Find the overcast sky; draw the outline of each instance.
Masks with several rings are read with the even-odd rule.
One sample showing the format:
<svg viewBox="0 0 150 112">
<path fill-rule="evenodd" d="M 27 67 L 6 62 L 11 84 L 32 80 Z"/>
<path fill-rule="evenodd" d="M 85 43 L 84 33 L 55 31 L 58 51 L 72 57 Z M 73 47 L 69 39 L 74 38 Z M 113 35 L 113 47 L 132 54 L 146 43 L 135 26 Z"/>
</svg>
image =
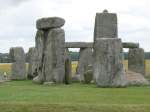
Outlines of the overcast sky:
<svg viewBox="0 0 150 112">
<path fill-rule="evenodd" d="M 122 38 L 122 41 L 135 42 L 139 42 L 141 47 L 145 49 L 145 51 L 150 51 L 150 12 L 149 14 L 150 6 L 150 0 L 0 0 L 0 52 L 8 52 L 10 47 L 20 46 L 24 47 L 25 51 L 28 51 L 28 48 L 35 45 L 35 38 L 36 30 L 35 23 L 37 19 L 43 17 L 47 17 L 58 16 L 64 18 L 66 22 L 64 27 L 66 36 L 66 41 L 84 41 L 89 42 L 93 40 L 94 22 L 96 12 L 101 12 L 105 9 L 108 9 L 109 12 L 117 13 L 118 19 L 118 28 L 119 38 Z"/>
</svg>

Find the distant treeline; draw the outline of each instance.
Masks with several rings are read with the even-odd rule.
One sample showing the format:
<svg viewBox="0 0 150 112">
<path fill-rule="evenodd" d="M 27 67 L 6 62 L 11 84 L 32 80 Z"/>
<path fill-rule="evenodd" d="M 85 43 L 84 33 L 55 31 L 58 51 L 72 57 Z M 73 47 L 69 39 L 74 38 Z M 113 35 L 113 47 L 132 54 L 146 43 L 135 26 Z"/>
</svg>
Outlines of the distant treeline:
<svg viewBox="0 0 150 112">
<path fill-rule="evenodd" d="M 9 57 L 9 54 L 7 53 L 0 53 L 0 63 L 11 63 L 11 61 Z M 70 54 L 72 61 L 78 61 L 79 57 L 79 52 L 74 52 L 70 51 Z M 145 59 L 150 59 L 150 52 L 145 52 Z M 128 59 L 128 52 L 124 52 L 124 59 Z M 28 59 L 26 58 L 27 63 L 28 61 Z"/>
</svg>

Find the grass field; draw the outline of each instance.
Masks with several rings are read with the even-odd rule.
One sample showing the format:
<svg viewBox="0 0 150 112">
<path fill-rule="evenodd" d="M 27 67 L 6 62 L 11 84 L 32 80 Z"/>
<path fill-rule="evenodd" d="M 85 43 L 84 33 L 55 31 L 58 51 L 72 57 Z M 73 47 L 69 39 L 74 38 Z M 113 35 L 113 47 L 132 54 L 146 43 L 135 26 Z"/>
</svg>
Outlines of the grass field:
<svg viewBox="0 0 150 112">
<path fill-rule="evenodd" d="M 95 85 L 89 85 L 74 83 L 76 84 L 66 85 L 56 85 L 50 86 L 38 85 L 34 84 L 30 81 L 15 81 L 11 82 L 7 82 L 2 84 L 0 84 L 0 112 L 150 112 L 150 87 L 140 87 L 118 88 L 96 88 Z"/>
<path fill-rule="evenodd" d="M 84 84 L 74 83 L 70 85 L 54 85 L 50 86 L 38 85 L 35 84 L 31 81 L 25 80 L 27 81 L 14 81 L 10 82 L 0 83 L 0 112 L 150 112 L 150 86 L 135 87 L 121 88 L 98 88 L 94 85 L 92 84 L 88 85 Z M 10 64 L 0 64 L 0 73 L 6 72 L 10 75 Z M 149 75 L 150 71 L 150 60 L 146 60 L 146 71 Z M 74 73 L 77 65 L 77 62 L 72 63 L 73 71 Z M 124 61 L 126 68 L 127 66 L 127 61 Z"/>
</svg>

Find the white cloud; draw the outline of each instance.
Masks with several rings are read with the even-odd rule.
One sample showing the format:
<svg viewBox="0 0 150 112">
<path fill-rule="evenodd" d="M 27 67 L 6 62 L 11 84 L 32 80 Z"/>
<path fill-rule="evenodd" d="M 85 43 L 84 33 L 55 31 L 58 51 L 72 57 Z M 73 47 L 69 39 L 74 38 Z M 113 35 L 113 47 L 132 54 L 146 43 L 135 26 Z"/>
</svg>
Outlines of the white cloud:
<svg viewBox="0 0 150 112">
<path fill-rule="evenodd" d="M 93 39 L 94 24 L 95 16 L 96 12 L 101 12 L 105 9 L 108 9 L 109 12 L 114 12 L 118 14 L 118 24 L 119 35 L 124 41 L 139 42 L 141 46 L 147 51 L 150 51 L 149 43 L 150 39 L 149 40 L 150 30 L 150 14 L 148 12 L 150 5 L 150 0 L 4 0 L 6 1 L 0 0 L 1 4 L 0 5 L 0 28 L 1 26 L 0 35 L 0 52 L 8 52 L 10 47 L 15 46 L 23 46 L 27 52 L 29 47 L 34 46 L 34 40 L 36 31 L 35 27 L 35 23 L 38 18 L 44 17 L 57 16 L 65 18 L 66 22 L 64 27 L 66 35 L 66 41 L 92 41 Z"/>
</svg>

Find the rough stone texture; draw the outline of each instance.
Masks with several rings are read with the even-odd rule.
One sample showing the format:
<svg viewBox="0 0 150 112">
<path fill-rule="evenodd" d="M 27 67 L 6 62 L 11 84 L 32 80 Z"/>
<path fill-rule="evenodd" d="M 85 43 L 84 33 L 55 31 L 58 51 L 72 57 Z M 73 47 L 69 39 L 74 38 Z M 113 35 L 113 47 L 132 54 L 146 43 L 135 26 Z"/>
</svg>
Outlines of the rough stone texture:
<svg viewBox="0 0 150 112">
<path fill-rule="evenodd" d="M 28 60 L 29 64 L 28 67 L 28 76 L 27 74 L 28 79 L 33 79 L 36 75 L 37 77 L 37 70 L 38 72 L 37 68 L 38 70 L 39 60 L 37 60 L 38 53 L 36 48 L 35 47 L 31 47 L 30 49 L 29 47 L 28 56 Z"/>
<path fill-rule="evenodd" d="M 124 48 L 139 48 L 139 43 L 126 42 L 124 42 L 122 43 L 123 47 Z"/>
<path fill-rule="evenodd" d="M 66 48 L 93 48 L 93 43 L 91 42 L 66 42 L 65 45 Z"/>
<path fill-rule="evenodd" d="M 72 77 L 72 82 L 80 82 L 80 75 L 76 74 Z"/>
<path fill-rule="evenodd" d="M 63 30 L 59 28 L 55 29 L 51 29 L 48 33 L 47 39 L 46 41 L 44 53 L 43 68 L 43 72 L 45 76 L 45 80 L 49 82 L 49 81 L 53 81 L 57 83 L 62 83 L 64 79 L 65 73 L 65 69 L 64 71 L 65 66 L 64 57 L 65 49 L 64 45 L 65 47 L 65 35 L 64 30 Z"/>
<path fill-rule="evenodd" d="M 145 72 L 145 63 L 144 54 L 144 50 L 141 48 L 132 48 L 134 49 L 129 49 L 128 58 L 128 69 L 131 71 L 143 74 L 144 76 Z"/>
<path fill-rule="evenodd" d="M 94 34 L 94 43 L 96 39 L 97 38 L 116 38 L 118 37 L 117 22 L 117 15 L 114 13 L 108 13 L 108 11 L 104 11 L 103 13 L 96 13 L 95 23 Z"/>
<path fill-rule="evenodd" d="M 142 74 L 130 71 L 127 71 L 126 73 L 127 81 L 129 86 L 137 86 L 150 85 L 149 81 L 147 79 L 146 80 Z"/>
<path fill-rule="evenodd" d="M 45 30 L 53 28 L 58 28 L 64 25 L 65 24 L 65 20 L 63 18 L 57 17 L 51 17 L 47 18 L 42 18 L 38 20 L 37 19 L 36 25 L 37 29 L 39 29 L 42 30 L 40 29 Z"/>
<path fill-rule="evenodd" d="M 125 87 L 126 85 L 126 80 L 125 73 L 123 65 L 123 57 L 122 48 L 121 39 L 113 38 L 98 38 L 100 39 L 96 39 L 94 46 L 94 68 L 93 66 L 94 72 L 94 76 L 97 86 L 102 87 Z"/>
<path fill-rule="evenodd" d="M 65 56 L 65 84 L 70 84 L 71 82 L 72 74 L 72 70 L 71 57 L 70 58 L 68 49 L 66 49 Z"/>
<path fill-rule="evenodd" d="M 93 78 L 93 71 L 91 70 L 87 70 L 84 74 L 85 81 L 83 81 L 87 84 L 91 83 L 91 82 Z"/>
<path fill-rule="evenodd" d="M 41 58 L 43 58 L 44 46 L 44 35 L 45 37 L 44 31 L 40 30 L 39 29 L 36 33 L 35 42 L 36 42 L 36 46 L 35 46 L 37 50 L 37 66 L 36 64 L 37 68 L 37 73 L 35 70 L 35 76 L 36 76 L 33 80 L 34 83 L 39 83 L 37 84 L 41 83 L 39 84 L 43 83 L 44 79 L 44 76 L 42 74 L 42 68 L 43 64 L 42 63 L 43 59 Z"/>
<path fill-rule="evenodd" d="M 39 38 L 35 39 L 38 41 L 36 46 L 38 50 L 39 56 L 39 57 L 41 60 L 40 65 L 38 69 L 38 76 L 33 79 L 33 82 L 38 83 L 49 82 L 62 83 L 64 82 L 65 72 L 65 62 L 64 58 L 65 48 L 65 34 L 63 29 L 58 28 L 54 28 L 47 31 L 44 31 L 44 35 L 43 33 L 39 33 L 43 35 L 36 36 Z M 39 45 L 40 44 L 42 45 Z"/>
<path fill-rule="evenodd" d="M 11 79 L 14 80 L 22 80 L 26 78 L 26 73 L 25 58 L 25 54 L 23 48 L 19 47 L 14 47 L 10 49 L 10 56 L 12 63 L 13 61 L 11 68 Z"/>
<path fill-rule="evenodd" d="M 93 79 L 93 65 L 89 65 L 87 68 L 87 69 L 84 73 L 84 82 L 87 84 L 91 83 L 91 82 Z"/>
<path fill-rule="evenodd" d="M 79 58 L 78 67 L 77 65 L 77 70 L 76 74 L 79 74 L 80 76 L 80 80 L 83 81 L 84 81 L 84 73 L 86 70 L 88 66 L 89 65 L 93 65 L 93 53 L 92 48 L 81 48 L 80 51 Z"/>
</svg>

